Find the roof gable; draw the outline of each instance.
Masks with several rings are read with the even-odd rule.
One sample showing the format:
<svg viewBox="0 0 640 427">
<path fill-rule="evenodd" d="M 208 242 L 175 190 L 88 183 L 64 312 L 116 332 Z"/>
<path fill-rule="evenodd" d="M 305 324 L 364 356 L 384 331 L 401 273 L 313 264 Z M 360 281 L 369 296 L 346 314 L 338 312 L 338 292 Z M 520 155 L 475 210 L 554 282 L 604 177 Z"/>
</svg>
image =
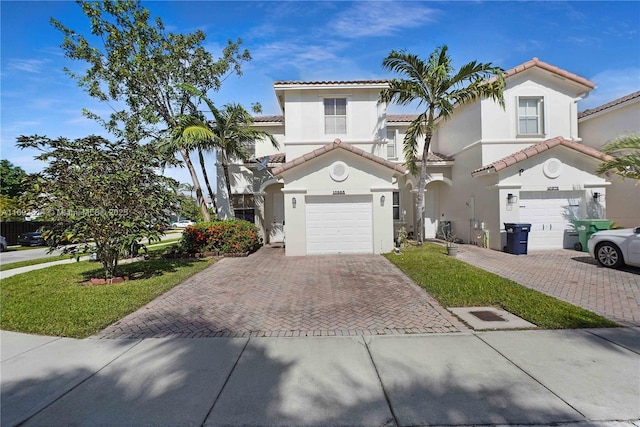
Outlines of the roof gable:
<svg viewBox="0 0 640 427">
<path fill-rule="evenodd" d="M 530 146 L 525 149 L 503 158 L 481 168 L 475 170 L 470 173 L 475 177 L 484 173 L 493 173 L 498 172 L 520 162 L 531 158 L 550 149 L 561 145 L 599 160 L 608 161 L 614 158 L 600 151 L 580 143 L 562 138 L 563 137 L 556 137 Z"/>
<path fill-rule="evenodd" d="M 408 174 L 409 171 L 403 166 L 366 152 L 347 143 L 342 142 L 339 138 L 328 144 L 313 151 L 274 168 L 271 173 L 276 176 L 282 174 L 282 173 L 318 157 L 335 150 L 341 149 L 345 150 L 379 164 L 401 174 Z"/>
<path fill-rule="evenodd" d="M 563 78 L 585 86 L 590 89 L 595 89 L 595 84 L 585 78 L 542 61 L 535 57 L 534 58 L 522 64 L 512 68 L 504 72 L 505 79 L 514 76 L 532 68 L 537 67 Z"/>
</svg>

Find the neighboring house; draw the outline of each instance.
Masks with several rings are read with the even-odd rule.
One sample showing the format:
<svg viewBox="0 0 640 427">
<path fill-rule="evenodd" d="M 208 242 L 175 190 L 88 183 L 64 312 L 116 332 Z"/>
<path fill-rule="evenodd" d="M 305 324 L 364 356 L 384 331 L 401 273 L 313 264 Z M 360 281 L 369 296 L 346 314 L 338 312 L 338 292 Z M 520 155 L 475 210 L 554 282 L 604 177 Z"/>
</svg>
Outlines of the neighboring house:
<svg viewBox="0 0 640 427">
<path fill-rule="evenodd" d="M 417 229 L 415 219 L 415 188 L 417 181 L 403 166 L 402 141 L 413 115 L 387 115 L 386 106 L 377 103 L 380 90 L 388 86 L 386 81 L 275 82 L 274 88 L 283 116 L 256 117 L 255 127 L 273 133 L 282 145 L 277 154 L 267 142 L 256 142 L 254 158 L 232 165 L 232 198 L 236 216 L 254 220 L 261 230 L 265 243 L 286 242 L 286 255 L 337 253 L 381 253 L 391 251 L 398 229 L 404 226 L 411 235 Z M 428 171 L 425 199 L 425 238 L 435 237 L 445 223 L 461 241 L 501 250 L 506 244 L 505 222 L 531 222 L 529 249 L 571 248 L 577 239 L 572 220 L 603 217 L 609 182 L 594 173 L 604 154 L 579 142 L 577 102 L 587 96 L 595 83 L 535 59 L 506 72 L 505 109 L 486 98 L 459 108 L 451 120 L 442 123 L 432 142 L 432 151 L 427 159 Z M 227 197 L 222 184 L 218 188 L 219 198 Z"/>
<path fill-rule="evenodd" d="M 584 111 L 578 115 L 578 128 L 583 144 L 600 150 L 604 145 L 619 136 L 626 133 L 640 133 L 640 91 L 638 91 L 595 108 Z M 606 199 L 607 203 L 607 218 L 616 222 L 619 226 L 628 227 L 636 227 L 640 225 L 640 181 L 631 179 L 622 180 L 618 175 L 610 174 L 608 178 L 612 185 L 607 189 Z"/>
</svg>

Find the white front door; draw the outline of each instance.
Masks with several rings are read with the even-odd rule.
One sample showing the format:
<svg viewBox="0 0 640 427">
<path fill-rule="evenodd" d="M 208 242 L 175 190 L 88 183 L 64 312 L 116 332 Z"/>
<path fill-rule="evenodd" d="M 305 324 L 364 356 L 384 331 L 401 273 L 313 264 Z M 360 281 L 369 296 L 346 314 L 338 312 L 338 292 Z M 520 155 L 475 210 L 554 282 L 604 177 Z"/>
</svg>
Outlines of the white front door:
<svg viewBox="0 0 640 427">
<path fill-rule="evenodd" d="M 284 242 L 285 238 L 284 227 L 284 194 L 279 191 L 272 194 L 272 208 L 273 216 L 270 229 L 269 242 L 272 243 L 280 243 Z"/>
<path fill-rule="evenodd" d="M 438 230 L 438 218 L 436 206 L 435 188 L 430 188 L 425 191 L 425 211 L 424 238 L 428 239 L 431 238 L 435 238 Z"/>
<path fill-rule="evenodd" d="M 373 253 L 372 216 L 372 196 L 367 195 L 363 196 L 307 196 L 305 205 L 306 223 L 306 240 L 307 254 L 367 253 Z"/>
<path fill-rule="evenodd" d="M 538 191 L 534 192 L 519 192 L 520 223 L 531 223 L 531 229 L 528 236 L 528 249 L 562 249 L 564 245 L 566 232 L 574 230 L 573 221 L 580 217 L 581 193 L 576 191 Z"/>
</svg>

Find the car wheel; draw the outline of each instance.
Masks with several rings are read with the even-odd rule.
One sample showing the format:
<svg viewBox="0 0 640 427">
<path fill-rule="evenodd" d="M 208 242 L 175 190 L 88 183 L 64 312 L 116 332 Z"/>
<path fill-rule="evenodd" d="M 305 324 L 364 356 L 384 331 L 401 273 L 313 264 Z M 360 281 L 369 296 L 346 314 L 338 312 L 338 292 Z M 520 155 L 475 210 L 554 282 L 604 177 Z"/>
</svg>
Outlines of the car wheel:
<svg viewBox="0 0 640 427">
<path fill-rule="evenodd" d="M 624 263 L 622 254 L 619 248 L 614 244 L 605 242 L 599 244 L 596 248 L 595 254 L 597 260 L 602 266 L 612 268 L 618 268 Z"/>
</svg>

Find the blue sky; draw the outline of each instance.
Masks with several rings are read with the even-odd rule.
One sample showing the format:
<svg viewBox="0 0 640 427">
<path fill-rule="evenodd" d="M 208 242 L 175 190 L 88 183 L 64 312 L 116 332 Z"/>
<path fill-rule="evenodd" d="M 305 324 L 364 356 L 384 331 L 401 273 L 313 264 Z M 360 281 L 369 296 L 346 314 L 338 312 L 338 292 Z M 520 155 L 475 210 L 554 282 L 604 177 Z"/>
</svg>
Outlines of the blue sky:
<svg viewBox="0 0 640 427">
<path fill-rule="evenodd" d="M 160 16 L 170 32 L 190 32 L 200 28 L 207 34 L 206 47 L 217 56 L 227 39 L 241 38 L 254 59 L 243 67 L 244 76 L 228 78 L 219 92 L 209 94 L 216 103 L 239 102 L 247 107 L 258 100 L 263 106 L 264 114 L 280 114 L 272 86 L 275 80 L 331 80 L 391 78 L 391 74 L 381 68 L 382 59 L 393 49 L 405 49 L 426 58 L 436 47 L 447 44 L 456 66 L 475 59 L 508 69 L 535 57 L 593 81 L 598 85 L 579 106 L 580 110 L 597 106 L 640 89 L 640 2 L 438 2 L 384 1 L 332 2 L 242 1 L 230 2 L 208 1 L 143 1 L 153 16 Z M 82 64 L 65 59 L 60 48 L 63 36 L 48 23 L 51 16 L 79 32 L 88 34 L 86 18 L 74 1 L 1 1 L 1 75 L 1 139 L 0 156 L 32 173 L 41 170 L 42 164 L 32 160 L 35 153 L 15 148 L 16 136 L 33 134 L 74 138 L 94 134 L 106 134 L 98 125 L 80 115 L 83 107 L 103 115 L 110 111 L 86 95 L 62 69 L 66 66 L 75 70 Z M 188 174 L 183 170 L 166 172 L 183 182 L 189 182 Z"/>
</svg>

